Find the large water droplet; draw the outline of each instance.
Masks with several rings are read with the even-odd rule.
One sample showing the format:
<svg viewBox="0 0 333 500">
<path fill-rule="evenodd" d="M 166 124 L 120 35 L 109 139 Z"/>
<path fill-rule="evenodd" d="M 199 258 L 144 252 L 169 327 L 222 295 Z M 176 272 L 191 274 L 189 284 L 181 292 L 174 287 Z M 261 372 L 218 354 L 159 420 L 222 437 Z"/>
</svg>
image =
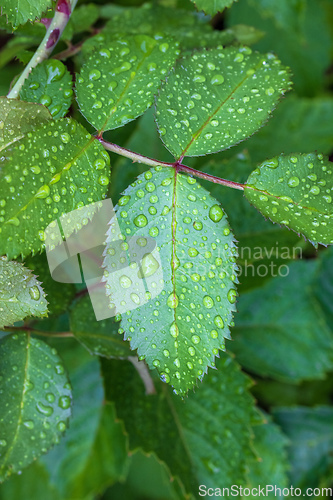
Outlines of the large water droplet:
<svg viewBox="0 0 333 500">
<path fill-rule="evenodd" d="M 230 289 L 227 295 L 227 297 L 230 303 L 233 304 L 237 301 L 236 300 L 237 293 L 235 289 Z"/>
<path fill-rule="evenodd" d="M 52 407 L 50 406 L 45 405 L 41 402 L 38 402 L 36 405 L 36 407 L 39 412 L 40 413 L 46 416 L 50 416 L 52 415 L 54 411 Z"/>
<path fill-rule="evenodd" d="M 221 220 L 223 216 L 223 212 L 220 206 L 218 205 L 213 205 L 210 209 L 209 213 L 209 217 L 212 221 L 216 223 L 220 221 Z"/>
<path fill-rule="evenodd" d="M 69 396 L 62 396 L 59 398 L 58 405 L 59 407 L 65 410 L 66 409 L 68 409 L 71 405 L 71 400 Z"/>
<path fill-rule="evenodd" d="M 35 195 L 35 198 L 43 199 L 48 197 L 50 193 L 50 189 L 48 185 L 44 185 L 42 186 L 41 186 Z"/>
<path fill-rule="evenodd" d="M 141 267 L 138 273 L 138 277 L 141 278 L 146 278 L 153 275 L 157 270 L 159 268 L 159 264 L 158 262 L 151 253 L 148 253 L 143 256 L 141 263 Z"/>
<path fill-rule="evenodd" d="M 177 296 L 176 293 L 171 293 L 168 298 L 167 300 L 167 304 L 171 309 L 175 309 L 178 305 L 179 301 Z"/>
<path fill-rule="evenodd" d="M 39 288 L 35 285 L 30 288 L 29 289 L 29 293 L 31 298 L 36 301 L 39 300 L 40 296 L 40 292 Z"/>
<path fill-rule="evenodd" d="M 147 225 L 148 221 L 145 215 L 144 214 L 140 214 L 133 220 L 134 224 L 138 227 L 145 227 Z"/>
</svg>

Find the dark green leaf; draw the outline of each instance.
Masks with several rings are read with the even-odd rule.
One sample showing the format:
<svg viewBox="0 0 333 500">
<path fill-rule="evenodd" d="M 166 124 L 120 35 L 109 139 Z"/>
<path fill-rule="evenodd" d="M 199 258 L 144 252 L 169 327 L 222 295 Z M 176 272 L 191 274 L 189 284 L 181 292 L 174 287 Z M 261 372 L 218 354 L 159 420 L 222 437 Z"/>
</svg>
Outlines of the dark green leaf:
<svg viewBox="0 0 333 500">
<path fill-rule="evenodd" d="M 48 475 L 43 466 L 37 462 L 34 462 L 29 468 L 22 471 L 22 474 L 12 476 L 0 485 L 0 500 L 16 500 L 26 498 L 37 500 L 61 500 L 55 488 L 50 485 Z"/>
<path fill-rule="evenodd" d="M 0 257 L 0 328 L 11 325 L 16 322 L 30 316 L 46 316 L 48 312 L 47 303 L 43 289 L 39 282 L 29 269 L 25 268 L 22 264 L 12 261 L 8 262 L 5 257 Z"/>
<path fill-rule="evenodd" d="M 1 435 L 0 440 L 0 480 L 3 480 L 12 473 L 16 473 L 28 465 L 40 455 L 45 452 L 54 444 L 58 442 L 60 437 L 66 429 L 71 411 L 71 389 L 63 366 L 55 350 L 51 348 L 42 341 L 32 338 L 28 334 L 20 333 L 2 338 L 0 342 L 0 371 L 1 375 L 0 384 L 2 399 L 0 410 Z"/>
<path fill-rule="evenodd" d="M 138 271 L 134 262 L 130 268 L 117 270 L 117 275 L 113 274 L 115 263 L 121 258 L 114 249 L 119 236 L 111 223 L 108 235 L 104 266 L 106 270 L 105 277 L 111 304 L 116 304 L 116 313 L 123 313 L 120 331 L 125 331 L 125 338 L 131 341 L 131 349 L 137 349 L 141 360 L 145 358 L 150 368 L 156 368 L 162 380 L 172 385 L 176 393 L 183 395 L 204 376 L 209 366 L 215 366 L 214 360 L 220 349 L 224 349 L 224 338 L 229 336 L 229 329 L 235 309 L 236 293 L 235 287 L 237 267 L 235 263 L 237 252 L 232 234 L 222 208 L 210 194 L 198 184 L 194 178 L 179 174 L 173 168 L 157 167 L 141 175 L 123 194 L 116 209 L 124 240 L 124 252 L 128 247 L 129 240 L 135 238 L 138 249 L 147 245 L 146 237 L 154 238 L 158 248 L 144 252 Z M 128 255 L 129 262 L 133 261 L 133 255 Z"/>
<path fill-rule="evenodd" d="M 90 218 L 97 208 L 93 202 L 97 202 L 105 196 L 110 174 L 110 161 L 108 155 L 98 141 L 89 134 L 82 126 L 71 119 L 61 119 L 49 123 L 3 150 L 0 177 L 0 203 L 1 207 L 0 228 L 1 237 L 0 254 L 6 254 L 12 259 L 20 254 L 25 255 L 36 252 L 44 247 L 45 230 L 49 224 L 62 215 L 89 204 L 94 204 L 86 209 L 83 217 Z M 73 222 L 72 231 L 76 228 Z"/>
<path fill-rule="evenodd" d="M 326 323 L 321 304 L 315 300 L 313 285 L 318 269 L 318 261 L 308 261 L 289 263 L 278 269 L 273 269 L 276 277 L 268 282 L 262 287 L 241 295 L 238 307 L 239 311 L 236 326 L 233 330 L 234 341 L 228 344 L 228 348 L 235 353 L 239 362 L 248 369 L 263 376 L 270 376 L 280 380 L 297 382 L 305 379 L 322 378 L 327 371 L 333 369 L 333 337 L 332 326 Z"/>
<path fill-rule="evenodd" d="M 76 89 L 78 102 L 82 113 L 95 128 L 101 131 L 112 129 L 119 127 L 143 114 L 153 103 L 154 94 L 160 86 L 161 82 L 175 62 L 177 55 L 179 55 L 178 44 L 170 38 L 160 37 L 156 39 L 143 35 L 130 35 L 125 38 L 121 38 L 98 50 L 98 57 L 95 52 L 83 67 L 77 81 Z"/>
<path fill-rule="evenodd" d="M 170 74 L 157 99 L 157 123 L 162 140 L 175 157 L 196 156 L 216 152 L 230 147 L 245 139 L 258 130 L 267 119 L 278 99 L 289 87 L 287 70 L 283 67 L 273 54 L 264 55 L 253 53 L 249 47 L 233 48 L 213 49 L 192 55 L 180 61 L 174 72 Z"/>
<path fill-rule="evenodd" d="M 35 0 L 32 2 L 29 0 L 2 0 L 1 5 L 1 14 L 6 16 L 8 22 L 12 24 L 14 28 L 21 24 L 24 24 L 28 21 L 33 21 L 37 18 L 41 18 L 42 14 L 49 8 L 52 6 L 53 2 L 52 0 Z"/>
<path fill-rule="evenodd" d="M 89 296 L 85 296 L 84 298 L 80 299 L 71 311 L 70 319 L 71 331 L 75 336 L 90 353 L 107 357 L 126 358 L 134 353 L 130 351 L 128 343 L 124 341 L 118 332 L 119 324 L 115 322 L 113 318 L 97 321 L 94 312 Z"/>
<path fill-rule="evenodd" d="M 71 75 L 63 63 L 54 59 L 44 61 L 33 69 L 20 91 L 20 96 L 23 100 L 33 102 L 40 103 L 46 106 L 49 110 L 53 118 L 57 119 L 65 116 L 71 104 L 71 100 L 73 95 Z"/>
<path fill-rule="evenodd" d="M 0 123 L 0 151 L 23 137 L 29 132 L 51 120 L 51 116 L 48 110 L 44 106 L 15 100 L 4 97 L 0 97 L 0 114 L 1 118 Z"/>
<path fill-rule="evenodd" d="M 179 478 L 188 493 L 192 493 L 197 499 L 200 483 L 214 487 L 229 487 L 233 484 L 244 485 L 246 466 L 254 458 L 250 446 L 251 431 L 250 427 L 253 420 L 253 402 L 247 390 L 250 380 L 240 372 L 238 366 L 225 354 L 218 364 L 218 370 L 209 374 L 196 394 L 191 393 L 185 402 L 176 397 L 164 386 L 156 381 L 157 395 L 145 395 L 143 386 L 133 368 L 122 361 L 103 362 L 105 375 L 110 382 L 106 388 L 107 399 L 115 402 L 117 416 L 124 421 L 129 437 L 130 450 L 141 448 L 147 453 L 154 453 L 168 466 L 174 485 Z M 183 494 L 182 498 L 189 498 Z"/>
<path fill-rule="evenodd" d="M 70 19 L 63 33 L 62 38 L 65 40 L 71 40 L 74 34 L 82 33 L 82 32 L 87 31 L 92 27 L 97 20 L 99 16 L 99 6 L 93 3 L 77 6 L 72 14 Z"/>
<path fill-rule="evenodd" d="M 191 0 L 196 6 L 198 10 L 202 10 L 207 14 L 211 15 L 215 15 L 217 12 L 221 12 L 224 8 L 228 7 L 232 6 L 230 5 L 236 0 Z"/>
<path fill-rule="evenodd" d="M 254 205 L 264 216 L 268 217 L 274 222 L 285 225 L 296 232 L 300 233 L 313 242 L 327 245 L 333 243 L 333 229 L 332 222 L 333 210 L 332 197 L 333 187 L 332 164 L 321 154 L 307 154 L 281 155 L 266 161 L 250 174 L 245 187 L 244 193 L 248 201 Z"/>
<path fill-rule="evenodd" d="M 254 6 L 259 11 L 263 17 L 268 17 L 273 18 L 277 25 L 289 30 L 298 30 L 300 26 L 306 5 L 306 0 L 250 0 L 250 4 Z"/>
<path fill-rule="evenodd" d="M 291 442 L 289 453 L 292 468 L 290 472 L 291 483 L 296 487 L 317 487 L 322 476 L 332 469 L 333 437 L 333 409 L 329 406 L 320 406 L 313 408 L 301 407 L 285 408 L 281 407 L 274 410 L 274 415 L 275 419 L 289 438 Z"/>
</svg>

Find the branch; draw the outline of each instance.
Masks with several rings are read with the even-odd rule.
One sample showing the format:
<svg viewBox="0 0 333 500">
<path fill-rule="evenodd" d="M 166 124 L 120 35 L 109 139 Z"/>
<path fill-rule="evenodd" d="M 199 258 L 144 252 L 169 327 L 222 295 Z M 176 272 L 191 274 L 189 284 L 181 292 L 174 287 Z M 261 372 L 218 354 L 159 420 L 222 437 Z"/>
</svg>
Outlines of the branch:
<svg viewBox="0 0 333 500">
<path fill-rule="evenodd" d="M 21 89 L 26 79 L 34 67 L 44 60 L 47 59 L 57 44 L 70 18 L 71 14 L 75 7 L 78 0 L 58 0 L 55 14 L 39 47 L 12 89 L 6 97 L 15 99 L 18 98 Z"/>
<path fill-rule="evenodd" d="M 126 157 L 130 159 L 134 162 L 143 163 L 149 166 L 160 166 L 172 168 L 176 168 L 178 172 L 182 172 L 207 180 L 211 182 L 229 187 L 235 189 L 240 190 L 244 190 L 244 186 L 243 184 L 227 180 L 202 172 L 186 166 L 180 163 L 181 159 L 173 163 L 164 162 L 160 162 L 156 160 L 134 152 L 112 143 L 106 141 L 100 137 L 97 136 L 96 139 L 102 144 L 104 148 L 119 155 Z"/>
</svg>

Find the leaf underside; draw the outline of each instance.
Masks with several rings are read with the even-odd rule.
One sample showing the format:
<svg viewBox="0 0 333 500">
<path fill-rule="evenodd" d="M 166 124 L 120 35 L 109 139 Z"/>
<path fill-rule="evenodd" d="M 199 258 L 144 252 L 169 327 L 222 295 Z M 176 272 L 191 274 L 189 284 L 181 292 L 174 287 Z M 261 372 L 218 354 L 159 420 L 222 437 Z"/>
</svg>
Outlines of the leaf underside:
<svg viewBox="0 0 333 500">
<path fill-rule="evenodd" d="M 244 190 L 244 194 L 248 201 L 254 205 L 265 217 L 269 217 L 272 221 L 282 224 L 303 235 L 313 243 L 320 243 L 324 245 L 333 244 L 333 228 L 332 224 L 333 212 L 332 198 L 333 194 L 333 186 L 332 163 L 321 154 L 305 154 L 281 155 L 264 162 L 250 174 Z"/>
<path fill-rule="evenodd" d="M 237 251 L 225 214 L 215 199 L 192 178 L 176 173 L 175 169 L 157 167 L 140 176 L 136 182 L 127 188 L 116 210 L 125 250 L 131 238 L 136 240 L 138 247 L 144 248 L 150 236 L 157 246 L 143 255 L 140 267 L 133 264 L 114 273 L 115 262 L 125 258 L 116 253 L 116 244 L 119 239 L 118 230 L 112 220 L 108 233 L 104 264 L 106 285 L 111 301 L 116 307 L 116 312 L 122 313 L 121 330 L 125 332 L 125 338 L 131 341 L 131 349 L 138 349 L 139 359 L 145 359 L 150 368 L 156 368 L 162 380 L 172 385 L 176 393 L 183 395 L 201 379 L 209 366 L 215 366 L 214 359 L 220 349 L 224 349 L 224 338 L 229 336 L 229 328 L 235 308 L 236 294 L 235 287 L 237 267 L 235 263 Z M 133 263 L 133 258 L 128 256 L 129 261 Z"/>
<path fill-rule="evenodd" d="M 209 154 L 228 148 L 247 138 L 259 129 L 267 119 L 282 94 L 289 89 L 288 72 L 273 54 L 264 55 L 252 52 L 248 47 L 228 47 L 224 49 L 213 49 L 194 54 L 181 60 L 163 85 L 157 99 L 157 122 L 160 135 L 165 145 L 176 158 Z"/>
<path fill-rule="evenodd" d="M 0 482 L 12 473 L 17 472 L 28 465 L 57 442 L 67 427 L 71 409 L 71 394 L 70 385 L 63 366 L 55 350 L 42 341 L 32 338 L 27 334 L 21 333 L 8 336 L 0 340 L 0 383 L 2 404 L 0 410 Z"/>
<path fill-rule="evenodd" d="M 76 89 L 77 99 L 82 113 L 93 126 L 100 131 L 112 129 L 119 127 L 143 114 L 153 103 L 155 93 L 179 54 L 178 43 L 169 37 L 158 37 L 154 38 L 144 35 L 129 35 L 124 38 L 117 39 L 105 47 L 101 48 L 91 56 L 83 67 L 77 81 Z"/>
<path fill-rule="evenodd" d="M 72 79 L 70 74 L 63 63 L 54 59 L 44 61 L 34 68 L 25 82 L 20 92 L 20 97 L 24 100 L 43 104 L 48 108 L 53 118 L 57 119 L 65 116 L 71 104 L 71 99 L 73 95 L 72 84 Z"/>
<path fill-rule="evenodd" d="M 47 302 L 42 288 L 39 282 L 29 269 L 27 269 L 21 264 L 17 262 L 7 262 L 6 257 L 0 257 L 0 328 L 11 325 L 15 322 L 22 320 L 28 316 L 37 316 L 41 317 L 47 315 Z"/>
<path fill-rule="evenodd" d="M 63 214 L 99 201 L 105 196 L 110 174 L 110 161 L 108 155 L 98 141 L 93 138 L 83 127 L 72 119 L 61 119 L 49 123 L 30 133 L 2 152 L 0 179 L 0 254 L 6 254 L 10 258 L 14 258 L 21 254 L 25 256 L 38 251 L 44 248 L 45 232 L 46 227 Z"/>
</svg>

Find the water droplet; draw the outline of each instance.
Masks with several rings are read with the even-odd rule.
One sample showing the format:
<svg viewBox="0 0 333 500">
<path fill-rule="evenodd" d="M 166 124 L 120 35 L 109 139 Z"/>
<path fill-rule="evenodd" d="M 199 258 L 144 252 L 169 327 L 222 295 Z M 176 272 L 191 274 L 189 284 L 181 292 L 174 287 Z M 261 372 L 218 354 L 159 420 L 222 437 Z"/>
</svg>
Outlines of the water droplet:
<svg viewBox="0 0 333 500">
<path fill-rule="evenodd" d="M 206 80 L 205 76 L 201 75 L 197 75 L 193 77 L 193 82 L 197 82 L 202 83 L 206 81 Z"/>
<path fill-rule="evenodd" d="M 159 50 L 164 53 L 166 53 L 169 47 L 169 44 L 167 43 L 163 43 L 159 46 Z"/>
<path fill-rule="evenodd" d="M 146 278 L 151 276 L 156 272 L 159 267 L 159 263 L 158 262 L 151 253 L 146 253 L 142 259 L 141 263 L 141 267 L 138 273 L 138 277 L 141 278 Z"/>
<path fill-rule="evenodd" d="M 287 183 L 289 187 L 296 187 L 298 186 L 300 181 L 298 177 L 294 176 L 289 178 Z"/>
<path fill-rule="evenodd" d="M 163 353 L 165 357 L 169 357 L 170 355 L 170 354 L 169 350 L 165 349 L 164 348 Z"/>
<path fill-rule="evenodd" d="M 62 396 L 59 398 L 58 405 L 61 409 L 68 409 L 71 405 L 71 398 L 68 396 Z"/>
<path fill-rule="evenodd" d="M 213 205 L 210 209 L 209 213 L 209 217 L 212 221 L 216 223 L 220 221 L 221 220 L 223 216 L 223 212 L 220 206 L 218 205 Z"/>
<path fill-rule="evenodd" d="M 138 295 L 134 293 L 133 292 L 130 296 L 131 300 L 137 305 L 141 304 L 140 303 L 140 299 Z"/>
<path fill-rule="evenodd" d="M 188 249 L 188 254 L 190 257 L 194 257 L 198 255 L 198 251 L 194 248 L 192 247 Z"/>
<path fill-rule="evenodd" d="M 50 189 L 48 185 L 45 185 L 41 186 L 35 195 L 35 198 L 42 199 L 46 198 L 48 197 L 50 193 Z"/>
<path fill-rule="evenodd" d="M 210 82 L 213 85 L 217 85 L 215 86 L 221 85 L 224 81 L 224 77 L 222 75 L 218 74 L 213 76 Z"/>
<path fill-rule="evenodd" d="M 66 426 L 65 422 L 61 421 L 59 421 L 57 425 L 57 430 L 60 432 L 64 432 L 66 430 Z"/>
<path fill-rule="evenodd" d="M 52 98 L 50 96 L 46 95 L 42 95 L 39 100 L 39 103 L 45 106 L 49 106 L 52 102 Z"/>
<path fill-rule="evenodd" d="M 67 133 L 62 133 L 60 136 L 62 142 L 66 144 L 69 143 L 70 139 L 70 135 Z"/>
<path fill-rule="evenodd" d="M 203 298 L 203 304 L 206 308 L 211 309 L 214 305 L 214 300 L 208 295 Z"/>
<path fill-rule="evenodd" d="M 39 412 L 40 413 L 46 416 L 50 416 L 52 415 L 54 411 L 52 407 L 50 406 L 45 405 L 41 402 L 38 402 L 36 405 L 36 407 Z"/>
<path fill-rule="evenodd" d="M 157 237 L 159 234 L 159 229 L 156 227 L 152 227 L 149 231 L 149 235 L 152 237 Z"/>
<path fill-rule="evenodd" d="M 167 304 L 171 309 L 175 309 L 178 305 L 179 301 L 177 295 L 175 293 L 171 293 L 168 298 L 167 300 Z"/>
<path fill-rule="evenodd" d="M 234 61 L 235 62 L 242 62 L 244 59 L 244 55 L 241 53 L 239 53 L 235 56 Z"/>
<path fill-rule="evenodd" d="M 320 189 L 319 187 L 315 185 L 316 186 L 312 186 L 309 192 L 315 195 L 318 195 L 320 193 Z"/>
<path fill-rule="evenodd" d="M 233 304 L 237 301 L 236 300 L 237 293 L 235 289 L 230 289 L 227 295 L 228 301 L 232 304 Z"/>
<path fill-rule="evenodd" d="M 155 359 L 152 364 L 154 364 L 152 365 L 156 367 L 160 366 L 160 361 L 157 359 Z"/>
<path fill-rule="evenodd" d="M 51 403 L 53 403 L 55 400 L 55 395 L 52 393 L 47 393 L 46 396 L 45 395 L 47 401 Z"/>
<path fill-rule="evenodd" d="M 124 275 L 122 275 L 119 279 L 120 286 L 125 289 L 130 287 L 132 285 L 132 281 L 128 276 Z"/>
<path fill-rule="evenodd" d="M 13 218 L 7 220 L 7 223 L 15 226 L 19 226 L 20 224 L 20 222 L 18 218 L 17 217 L 13 217 Z"/>
<path fill-rule="evenodd" d="M 198 230 L 202 230 L 203 226 L 202 222 L 198 221 L 195 221 L 193 225 L 194 229 L 200 231 Z"/>
<path fill-rule="evenodd" d="M 3 439 L 0 439 L 0 446 L 5 447 L 7 445 L 7 441 Z"/>
<path fill-rule="evenodd" d="M 107 176 L 103 175 L 101 175 L 98 179 L 98 183 L 103 186 L 107 186 L 109 183 L 109 178 Z"/>
<path fill-rule="evenodd" d="M 191 356 L 195 356 L 195 348 L 191 346 L 188 348 L 188 351 Z"/>
<path fill-rule="evenodd" d="M 167 373 L 163 372 L 161 372 L 160 377 L 162 381 L 166 383 L 170 383 L 170 377 Z"/>
<path fill-rule="evenodd" d="M 29 292 L 30 296 L 33 300 L 38 301 L 40 298 L 40 292 L 39 288 L 35 285 L 30 288 L 29 287 Z"/>
<path fill-rule="evenodd" d="M 269 88 L 265 90 L 265 94 L 269 96 L 272 96 L 275 92 L 274 88 L 270 87 L 272 88 Z"/>
<path fill-rule="evenodd" d="M 145 215 L 144 214 L 140 214 L 133 220 L 134 224 L 138 227 L 145 227 L 147 225 L 148 221 Z"/>
<path fill-rule="evenodd" d="M 98 80 L 101 76 L 101 72 L 97 69 L 95 69 L 91 71 L 90 72 L 88 76 L 89 80 L 93 80 L 91 81 Z"/>
<path fill-rule="evenodd" d="M 191 339 L 194 345 L 195 344 L 199 344 L 201 340 L 199 336 L 197 335 L 193 335 L 191 338 Z"/>
<path fill-rule="evenodd" d="M 118 203 L 118 205 L 122 206 L 126 205 L 129 201 L 130 200 L 130 196 L 126 195 L 122 197 L 121 197 Z"/>
<path fill-rule="evenodd" d="M 176 338 L 179 334 L 179 329 L 175 322 L 173 322 L 170 328 L 170 332 L 172 336 L 172 337 Z"/>
<path fill-rule="evenodd" d="M 214 322 L 217 327 L 222 329 L 223 327 L 224 329 L 224 323 L 222 318 L 220 318 L 222 317 L 218 315 L 214 318 Z"/>
<path fill-rule="evenodd" d="M 32 430 L 34 427 L 34 422 L 31 420 L 26 420 L 28 421 L 24 421 L 23 424 L 24 426 L 30 430 Z"/>
<path fill-rule="evenodd" d="M 55 370 L 58 375 L 61 375 L 65 373 L 64 367 L 60 364 L 56 364 L 58 365 L 55 365 Z"/>
<path fill-rule="evenodd" d="M 212 330 L 210 333 L 212 338 L 214 339 L 218 338 L 218 332 L 216 330 Z"/>
</svg>

